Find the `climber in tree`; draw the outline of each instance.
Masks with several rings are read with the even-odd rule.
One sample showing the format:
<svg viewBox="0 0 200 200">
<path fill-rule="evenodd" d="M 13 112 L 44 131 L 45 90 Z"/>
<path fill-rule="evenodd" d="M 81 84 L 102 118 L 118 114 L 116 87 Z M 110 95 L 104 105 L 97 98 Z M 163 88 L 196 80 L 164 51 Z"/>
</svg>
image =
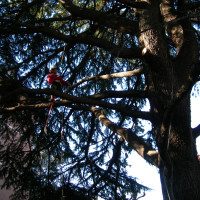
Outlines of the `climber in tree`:
<svg viewBox="0 0 200 200">
<path fill-rule="evenodd" d="M 57 67 L 53 66 L 52 66 L 49 71 L 50 73 L 47 77 L 47 82 L 51 85 L 51 89 L 57 90 L 61 92 L 62 92 L 62 86 L 70 86 L 72 85 L 68 82 L 63 80 L 61 76 L 57 75 L 57 69 L 58 71 Z M 51 96 L 51 100 L 55 97 Z"/>
</svg>

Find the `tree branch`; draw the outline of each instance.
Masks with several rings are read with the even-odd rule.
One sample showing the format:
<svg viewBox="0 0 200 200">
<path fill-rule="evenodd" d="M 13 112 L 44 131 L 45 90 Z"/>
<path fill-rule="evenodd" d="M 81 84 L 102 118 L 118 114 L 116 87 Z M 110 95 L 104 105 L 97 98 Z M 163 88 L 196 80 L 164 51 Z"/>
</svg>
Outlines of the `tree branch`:
<svg viewBox="0 0 200 200">
<path fill-rule="evenodd" d="M 125 139 L 133 148 L 140 156 L 153 165 L 157 167 L 159 167 L 159 153 L 153 149 L 148 146 L 144 141 L 144 140 L 133 133 L 130 129 L 122 128 L 119 126 L 110 121 L 104 114 L 102 114 L 100 109 L 93 107 L 92 106 L 91 110 L 102 124 Z"/>
<path fill-rule="evenodd" d="M 200 136 L 200 123 L 198 126 L 192 129 L 192 133 L 194 138 L 195 139 Z"/>
<path fill-rule="evenodd" d="M 128 98 L 126 97 L 135 98 L 148 98 L 152 95 L 149 92 L 145 91 L 127 90 L 129 91 L 106 91 L 102 93 L 91 95 L 89 97 L 97 99 L 114 98 Z"/>
<path fill-rule="evenodd" d="M 131 110 L 129 107 L 122 106 L 117 104 L 113 104 L 106 102 L 94 99 L 95 98 L 85 97 L 77 97 L 62 93 L 55 90 L 49 89 L 29 89 L 24 87 L 19 89 L 14 92 L 10 93 L 5 97 L 8 98 L 13 96 L 11 95 L 16 95 L 17 93 L 36 94 L 44 94 L 53 95 L 60 98 L 68 100 L 67 102 L 66 101 L 59 101 L 61 102 L 60 106 L 64 104 L 64 103 L 68 103 L 69 106 L 69 101 L 74 104 L 75 103 L 79 104 L 92 105 L 96 105 L 101 106 L 101 107 L 110 109 L 115 110 L 123 115 L 128 116 L 135 118 L 139 118 L 152 121 L 153 117 L 152 113 L 148 112 L 136 111 Z M 7 108 L 3 107 L 0 107 L 0 112 L 5 112 L 17 110 L 29 109 L 46 107 L 50 105 L 51 104 L 46 104 L 40 103 L 42 104 L 28 105 L 20 105 L 12 107 Z"/>
<path fill-rule="evenodd" d="M 139 74 L 142 74 L 143 72 L 143 68 L 138 68 L 140 69 L 132 70 L 134 71 L 121 72 L 109 74 L 97 76 L 88 77 L 84 79 L 81 80 L 73 85 L 73 86 L 66 90 L 66 93 L 70 91 L 74 88 L 83 83 L 87 81 L 94 80 L 107 80 L 113 78 L 117 78 L 130 77 L 135 76 Z"/>
<path fill-rule="evenodd" d="M 118 46 L 104 39 L 98 38 L 89 34 L 86 33 L 88 32 L 84 32 L 80 34 L 72 35 L 66 35 L 46 26 L 34 26 L 33 24 L 29 23 L 21 23 L 16 21 L 4 19 L 0 19 L 0 22 L 3 22 L 7 24 L 10 24 L 10 26 L 6 26 L 0 27 L 0 35 L 17 34 L 22 34 L 22 35 L 26 34 L 41 33 L 46 36 L 49 37 L 65 42 L 72 45 L 76 43 L 84 44 L 88 44 L 102 48 L 105 50 L 110 51 L 113 56 L 117 56 L 123 58 L 130 58 L 128 59 L 135 58 L 141 58 L 142 54 L 141 53 L 141 48 L 134 46 L 136 47 L 128 48 L 118 48 Z"/>
<path fill-rule="evenodd" d="M 71 0 L 56 0 L 61 3 L 65 9 L 69 11 L 73 16 L 77 16 L 82 18 L 85 19 L 92 20 L 99 23 L 109 27 L 117 30 L 121 32 L 130 34 L 134 34 L 139 31 L 138 26 L 138 22 L 130 20 L 127 19 L 120 16 L 116 16 L 110 15 L 99 11 L 91 10 L 93 9 L 82 8 L 77 6 L 73 4 Z"/>
<path fill-rule="evenodd" d="M 66 35 L 54 29 L 50 28 L 46 26 L 34 26 L 33 24 L 29 23 L 20 23 L 16 21 L 10 20 L 0 19 L 0 22 L 3 22 L 2 21 L 8 24 L 12 24 L 10 26 L 5 28 L 5 26 L 0 26 L 0 35 L 17 34 L 22 34 L 22 35 L 26 34 L 41 33 L 46 36 L 49 37 L 68 43 L 73 45 L 73 44 L 77 43 L 90 45 L 97 46 L 103 48 L 108 51 L 110 51 L 115 48 L 117 48 L 117 46 L 108 41 L 104 39 L 101 39 L 85 33 L 77 34 L 73 36 L 74 35 Z"/>
<path fill-rule="evenodd" d="M 109 160 L 109 164 L 107 170 L 105 170 L 99 179 L 95 181 L 95 182 L 90 188 L 88 191 L 89 192 L 99 184 L 99 182 L 100 182 L 110 174 L 114 163 L 116 163 L 117 164 L 119 159 L 121 155 L 121 147 L 124 141 L 123 138 L 121 141 L 121 137 L 120 139 L 114 147 L 113 150 L 113 155 L 111 159 Z"/>
<path fill-rule="evenodd" d="M 195 65 L 193 73 L 191 74 L 190 75 L 186 81 L 185 80 L 185 85 L 182 86 L 176 93 L 173 100 L 170 104 L 166 110 L 165 115 L 165 120 L 162 120 L 166 122 L 166 129 L 163 129 L 163 133 L 162 131 L 161 135 L 164 135 L 165 139 L 163 140 L 168 141 L 168 134 L 166 134 L 166 130 L 169 130 L 170 125 L 171 121 L 170 121 L 175 107 L 180 103 L 183 98 L 191 92 L 193 86 L 196 82 L 198 78 L 200 73 L 199 64 L 198 62 L 197 64 L 193 64 Z M 194 138 L 196 133 L 197 135 L 198 128 L 197 126 L 195 131 L 194 129 Z M 167 142 L 166 142 L 166 146 L 167 144 Z"/>
<path fill-rule="evenodd" d="M 32 75 L 38 73 L 38 69 L 39 69 L 47 63 L 52 59 L 58 55 L 58 53 L 60 53 L 63 49 L 63 47 L 59 48 L 54 50 L 56 51 L 49 56 L 42 62 L 36 67 L 33 69 L 23 77 L 21 77 L 20 81 L 23 81 L 30 77 Z"/>
</svg>

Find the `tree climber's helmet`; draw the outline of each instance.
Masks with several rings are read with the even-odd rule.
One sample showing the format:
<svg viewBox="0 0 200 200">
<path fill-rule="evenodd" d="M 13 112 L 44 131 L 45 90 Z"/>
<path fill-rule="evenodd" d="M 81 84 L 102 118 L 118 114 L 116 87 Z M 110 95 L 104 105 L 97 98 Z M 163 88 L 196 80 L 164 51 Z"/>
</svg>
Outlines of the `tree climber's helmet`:
<svg viewBox="0 0 200 200">
<path fill-rule="evenodd" d="M 50 71 L 49 69 L 50 73 L 55 69 L 59 69 L 55 66 L 50 67 Z"/>
</svg>

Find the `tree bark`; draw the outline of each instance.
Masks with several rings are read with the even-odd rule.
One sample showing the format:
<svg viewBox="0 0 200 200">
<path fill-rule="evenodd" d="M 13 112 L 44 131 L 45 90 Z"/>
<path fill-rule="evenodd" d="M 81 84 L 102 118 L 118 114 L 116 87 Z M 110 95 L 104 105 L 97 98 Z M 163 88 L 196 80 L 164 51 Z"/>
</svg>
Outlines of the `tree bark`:
<svg viewBox="0 0 200 200">
<path fill-rule="evenodd" d="M 190 109 L 190 94 L 191 88 L 187 86 L 189 78 L 195 69 L 195 64 L 198 59 L 197 44 L 193 30 L 187 20 L 174 23 L 166 27 L 176 49 L 177 54 L 174 61 L 169 54 L 168 48 L 163 37 L 161 24 L 159 27 L 160 13 L 163 15 L 165 22 L 176 19 L 177 16 L 173 15 L 170 1 L 163 0 L 159 6 L 159 1 L 145 1 L 151 5 L 149 9 L 138 10 L 139 16 L 139 28 L 141 32 L 140 39 L 140 43 L 143 48 L 143 54 L 147 65 L 144 70 L 146 79 L 147 90 L 155 94 L 150 100 L 151 112 L 157 114 L 157 118 L 152 121 L 155 132 L 155 136 L 158 148 L 161 156 L 160 175 L 164 200 L 186 200 L 191 199 L 196 200 L 200 199 L 200 194 L 199 190 L 200 186 L 200 166 L 198 163 L 197 154 L 195 146 L 195 140 L 192 135 Z M 185 93 L 180 94 L 181 88 L 186 88 Z M 178 103 L 173 103 L 180 95 L 181 97 Z M 188 49 L 192 49 L 189 53 Z"/>
<path fill-rule="evenodd" d="M 196 150 L 191 128 L 190 117 L 190 95 L 188 94 L 174 109 L 171 115 L 170 121 L 166 123 L 164 121 L 160 128 L 160 133 L 161 138 L 157 140 L 157 141 L 163 162 L 163 165 L 161 171 L 161 179 L 162 185 L 166 191 L 164 199 L 169 199 L 168 194 L 169 192 L 170 199 L 179 200 L 193 199 L 196 200 L 200 199 L 200 195 L 199 191 L 200 185 L 200 166 L 198 163 Z M 169 123 L 169 125 L 165 127 L 164 122 L 165 124 Z"/>
</svg>

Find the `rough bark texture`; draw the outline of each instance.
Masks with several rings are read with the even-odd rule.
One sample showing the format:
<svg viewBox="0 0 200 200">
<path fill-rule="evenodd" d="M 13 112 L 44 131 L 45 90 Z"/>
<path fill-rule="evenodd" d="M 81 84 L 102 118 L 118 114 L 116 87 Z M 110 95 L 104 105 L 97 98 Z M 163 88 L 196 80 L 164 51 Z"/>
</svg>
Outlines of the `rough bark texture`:
<svg viewBox="0 0 200 200">
<path fill-rule="evenodd" d="M 166 22 L 176 19 L 176 17 L 173 13 L 170 1 L 164 1 L 159 5 L 158 1 L 146 2 L 151 4 L 151 8 L 142 11 L 138 11 L 140 23 L 139 27 L 141 32 L 140 41 L 144 48 L 145 57 L 148 65 L 148 70 L 146 74 L 148 85 L 148 90 L 157 94 L 150 100 L 152 111 L 158 115 L 153 124 L 155 129 L 157 145 L 158 145 L 162 161 L 160 167 L 162 187 L 165 200 L 170 199 L 177 200 L 200 199 L 199 189 L 200 187 L 200 166 L 198 163 L 196 155 L 194 141 L 191 129 L 190 102 L 190 86 L 187 87 L 187 83 L 198 59 L 197 54 L 197 45 L 194 32 L 187 20 L 180 21 L 166 26 L 167 31 L 176 47 L 177 51 L 177 54 L 175 59 L 170 58 L 165 41 L 161 36 L 162 28 L 161 26 L 155 27 L 160 18 L 159 13 L 162 14 Z M 178 104 L 174 103 L 173 108 L 171 107 L 172 103 L 180 94 L 181 88 L 185 87 L 185 94 L 183 94 Z"/>
</svg>

